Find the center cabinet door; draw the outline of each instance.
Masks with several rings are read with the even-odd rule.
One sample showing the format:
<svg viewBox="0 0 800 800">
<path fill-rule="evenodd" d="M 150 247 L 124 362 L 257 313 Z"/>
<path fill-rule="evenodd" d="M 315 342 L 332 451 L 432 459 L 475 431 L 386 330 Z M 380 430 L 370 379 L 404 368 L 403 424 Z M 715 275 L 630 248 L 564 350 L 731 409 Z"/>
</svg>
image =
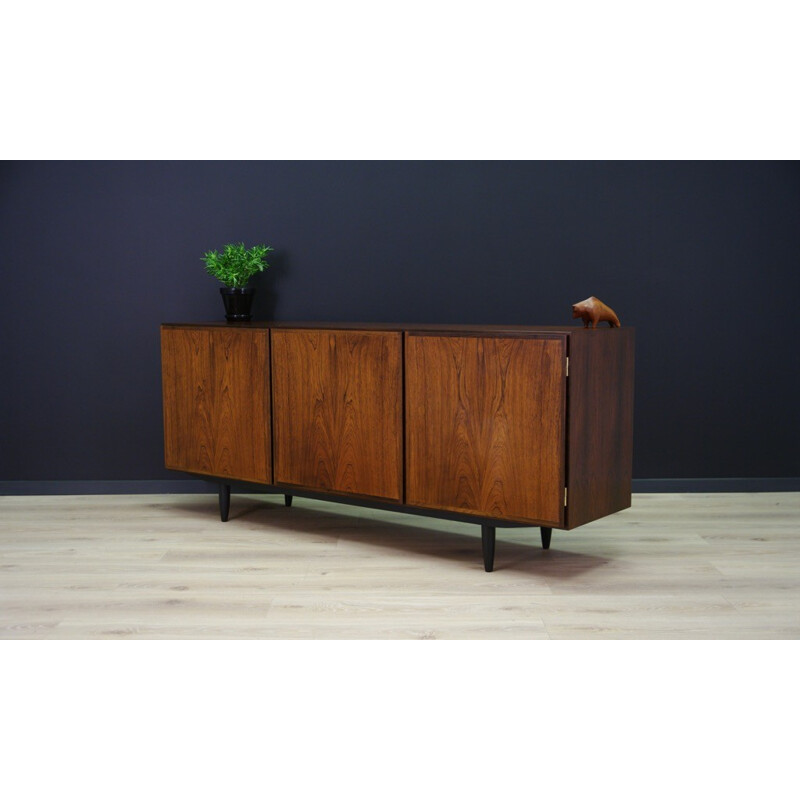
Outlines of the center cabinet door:
<svg viewBox="0 0 800 800">
<path fill-rule="evenodd" d="M 273 329 L 271 335 L 273 394 L 273 444 L 275 483 L 397 501 L 402 501 L 402 333 L 395 332 L 300 329 Z"/>
<path fill-rule="evenodd" d="M 512 337 L 423 335 L 408 332 L 406 342 L 406 502 L 411 505 L 523 522 L 563 524 L 565 475 L 566 343 L 564 336 Z"/>
</svg>

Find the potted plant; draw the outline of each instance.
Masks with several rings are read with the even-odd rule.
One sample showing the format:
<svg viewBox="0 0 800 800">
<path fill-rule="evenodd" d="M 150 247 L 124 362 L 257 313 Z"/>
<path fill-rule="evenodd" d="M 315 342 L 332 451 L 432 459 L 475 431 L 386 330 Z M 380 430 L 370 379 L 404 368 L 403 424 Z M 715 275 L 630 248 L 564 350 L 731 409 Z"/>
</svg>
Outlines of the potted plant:
<svg viewBox="0 0 800 800">
<path fill-rule="evenodd" d="M 268 267 L 264 256 L 274 248 L 263 245 L 256 245 L 247 250 L 243 243 L 225 245 L 221 253 L 215 250 L 206 252 L 201 260 L 205 263 L 207 272 L 225 285 L 220 290 L 225 307 L 227 321 L 245 321 L 251 319 L 251 306 L 255 289 L 245 286 L 252 276 Z"/>
</svg>

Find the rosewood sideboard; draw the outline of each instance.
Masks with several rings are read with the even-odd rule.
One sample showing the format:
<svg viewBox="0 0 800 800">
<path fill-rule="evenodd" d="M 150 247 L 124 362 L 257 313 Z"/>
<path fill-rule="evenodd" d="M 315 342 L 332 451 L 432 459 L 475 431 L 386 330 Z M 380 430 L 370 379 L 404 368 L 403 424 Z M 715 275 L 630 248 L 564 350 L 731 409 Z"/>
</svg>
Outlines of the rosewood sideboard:
<svg viewBox="0 0 800 800">
<path fill-rule="evenodd" d="M 231 482 L 243 482 L 284 494 L 287 506 L 298 495 L 480 523 L 485 570 L 492 571 L 497 526 L 537 526 L 545 549 L 550 545 L 552 528 L 569 530 L 631 506 L 634 329 L 531 326 L 468 326 L 262 322 L 258 323 L 170 323 L 161 326 L 165 465 L 170 469 L 210 477 L 219 482 L 220 515 L 228 520 Z"/>
</svg>

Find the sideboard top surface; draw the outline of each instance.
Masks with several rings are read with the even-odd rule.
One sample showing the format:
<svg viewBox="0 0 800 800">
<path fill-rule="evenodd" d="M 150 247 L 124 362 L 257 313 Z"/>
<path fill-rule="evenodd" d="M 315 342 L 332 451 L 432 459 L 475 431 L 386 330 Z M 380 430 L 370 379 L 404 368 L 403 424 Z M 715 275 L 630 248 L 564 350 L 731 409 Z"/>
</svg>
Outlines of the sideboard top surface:
<svg viewBox="0 0 800 800">
<path fill-rule="evenodd" d="M 526 333 L 591 335 L 601 333 L 633 331 L 632 327 L 612 328 L 605 326 L 594 329 L 574 325 L 566 326 L 538 325 L 487 325 L 400 323 L 386 323 L 303 321 L 260 321 L 229 323 L 222 321 L 212 322 L 179 322 L 163 323 L 163 327 L 196 328 L 221 327 L 251 329 L 314 329 L 359 330 L 447 333 L 494 333 L 526 334 Z"/>
</svg>

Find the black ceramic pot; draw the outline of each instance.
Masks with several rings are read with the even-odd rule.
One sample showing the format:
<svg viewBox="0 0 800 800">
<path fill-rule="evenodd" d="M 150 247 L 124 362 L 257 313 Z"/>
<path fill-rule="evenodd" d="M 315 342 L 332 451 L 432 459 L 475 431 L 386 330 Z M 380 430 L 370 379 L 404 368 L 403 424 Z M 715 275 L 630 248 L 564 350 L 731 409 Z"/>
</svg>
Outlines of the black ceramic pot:
<svg viewBox="0 0 800 800">
<path fill-rule="evenodd" d="M 251 307 L 255 289 L 251 288 L 232 288 L 224 287 L 219 289 L 224 302 L 226 314 L 226 320 L 230 322 L 239 321 L 247 321 L 251 319 Z"/>
</svg>

